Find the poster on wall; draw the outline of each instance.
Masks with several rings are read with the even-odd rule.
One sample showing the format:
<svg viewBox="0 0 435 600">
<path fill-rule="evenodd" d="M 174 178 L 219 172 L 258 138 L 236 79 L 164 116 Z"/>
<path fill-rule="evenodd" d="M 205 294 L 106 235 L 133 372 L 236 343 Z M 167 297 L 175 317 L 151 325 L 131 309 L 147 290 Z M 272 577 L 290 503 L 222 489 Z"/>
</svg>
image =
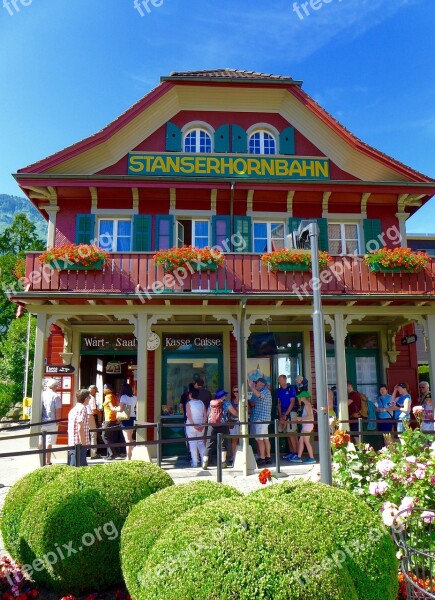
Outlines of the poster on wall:
<svg viewBox="0 0 435 600">
<path fill-rule="evenodd" d="M 262 376 L 266 381 L 270 390 L 271 388 L 271 362 L 270 358 L 260 358 L 248 358 L 247 360 L 248 378 L 250 382 L 253 382 Z M 249 389 L 248 394 L 248 398 L 251 398 L 252 393 Z"/>
</svg>

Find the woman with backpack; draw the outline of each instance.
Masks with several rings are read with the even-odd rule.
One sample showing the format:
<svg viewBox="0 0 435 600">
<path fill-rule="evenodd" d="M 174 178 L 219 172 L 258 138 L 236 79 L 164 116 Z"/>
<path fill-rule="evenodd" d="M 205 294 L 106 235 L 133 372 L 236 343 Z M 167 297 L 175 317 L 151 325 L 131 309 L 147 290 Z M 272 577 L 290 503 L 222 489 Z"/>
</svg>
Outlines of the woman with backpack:
<svg viewBox="0 0 435 600">
<path fill-rule="evenodd" d="M 209 462 L 209 455 L 214 453 L 217 446 L 217 434 L 221 433 L 225 435 L 229 434 L 228 414 L 238 416 L 236 409 L 232 405 L 226 398 L 228 392 L 223 389 L 218 389 L 215 395 L 215 399 L 211 400 L 207 419 L 208 424 L 207 435 L 207 442 L 204 454 L 202 465 L 203 470 L 207 470 Z M 223 438 L 222 463 L 222 469 L 231 466 L 230 458 L 227 463 L 227 452 L 231 452 L 230 440 L 227 438 Z"/>
</svg>

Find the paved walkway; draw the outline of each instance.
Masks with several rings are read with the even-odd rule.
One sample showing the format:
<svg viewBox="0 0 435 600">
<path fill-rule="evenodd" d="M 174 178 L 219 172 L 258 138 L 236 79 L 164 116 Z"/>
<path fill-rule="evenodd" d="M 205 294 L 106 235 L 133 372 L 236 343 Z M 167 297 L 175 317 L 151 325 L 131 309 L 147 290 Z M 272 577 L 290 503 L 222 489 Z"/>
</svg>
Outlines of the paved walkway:
<svg viewBox="0 0 435 600">
<path fill-rule="evenodd" d="M 29 455 L 6 458 L 0 458 L 0 510 L 3 505 L 5 497 L 12 485 L 23 476 L 39 467 L 39 455 Z M 204 479 L 216 481 L 217 472 L 215 467 L 211 467 L 206 471 L 190 468 L 189 464 L 183 456 L 178 458 L 164 459 L 162 466 L 171 476 L 176 484 L 186 483 L 193 480 Z M 244 477 L 242 473 L 230 468 L 223 471 L 223 482 L 233 486 L 245 494 L 262 487 L 258 480 L 258 471 L 254 474 Z M 0 437 L 0 453 L 24 451 L 29 449 L 28 439 L 9 439 L 14 435 L 20 434 L 22 431 L 14 432 L 1 432 Z M 316 465 L 302 465 L 293 464 L 283 461 L 281 468 L 284 478 L 278 481 L 305 476 L 312 471 L 318 469 Z M 66 451 L 52 454 L 52 464 L 66 463 Z M 90 461 L 90 465 L 101 464 L 102 460 Z M 0 539 L 0 555 L 3 549 Z M 274 472 L 274 464 L 270 468 Z"/>
</svg>

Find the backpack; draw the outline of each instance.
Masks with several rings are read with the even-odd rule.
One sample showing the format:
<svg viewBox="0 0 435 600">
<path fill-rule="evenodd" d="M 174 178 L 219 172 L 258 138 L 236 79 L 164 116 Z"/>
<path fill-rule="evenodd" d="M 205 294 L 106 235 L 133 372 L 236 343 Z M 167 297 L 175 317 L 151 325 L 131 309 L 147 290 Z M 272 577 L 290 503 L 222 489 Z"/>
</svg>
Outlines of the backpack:
<svg viewBox="0 0 435 600">
<path fill-rule="evenodd" d="M 367 419 L 369 415 L 369 401 L 366 395 L 362 393 L 360 393 L 361 403 L 360 416 Z"/>
<path fill-rule="evenodd" d="M 218 399 L 210 401 L 210 409 L 208 419 L 208 424 L 220 424 L 224 422 L 223 405 L 223 401 Z"/>
</svg>

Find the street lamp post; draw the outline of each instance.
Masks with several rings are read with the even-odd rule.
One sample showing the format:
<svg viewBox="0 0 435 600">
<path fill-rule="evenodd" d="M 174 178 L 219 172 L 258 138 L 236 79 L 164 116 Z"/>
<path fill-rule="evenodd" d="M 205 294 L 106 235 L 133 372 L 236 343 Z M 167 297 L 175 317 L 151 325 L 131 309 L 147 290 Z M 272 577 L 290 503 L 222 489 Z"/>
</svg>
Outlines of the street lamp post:
<svg viewBox="0 0 435 600">
<path fill-rule="evenodd" d="M 312 271 L 313 305 L 313 314 L 312 314 L 315 361 L 316 388 L 318 419 L 319 449 L 321 482 L 332 486 L 332 472 L 328 406 L 327 389 L 326 348 L 325 343 L 324 320 L 322 309 L 320 289 L 321 282 L 319 270 L 318 247 L 318 227 L 317 222 L 311 222 L 303 228 L 300 237 L 308 233 L 310 240 Z"/>
</svg>

